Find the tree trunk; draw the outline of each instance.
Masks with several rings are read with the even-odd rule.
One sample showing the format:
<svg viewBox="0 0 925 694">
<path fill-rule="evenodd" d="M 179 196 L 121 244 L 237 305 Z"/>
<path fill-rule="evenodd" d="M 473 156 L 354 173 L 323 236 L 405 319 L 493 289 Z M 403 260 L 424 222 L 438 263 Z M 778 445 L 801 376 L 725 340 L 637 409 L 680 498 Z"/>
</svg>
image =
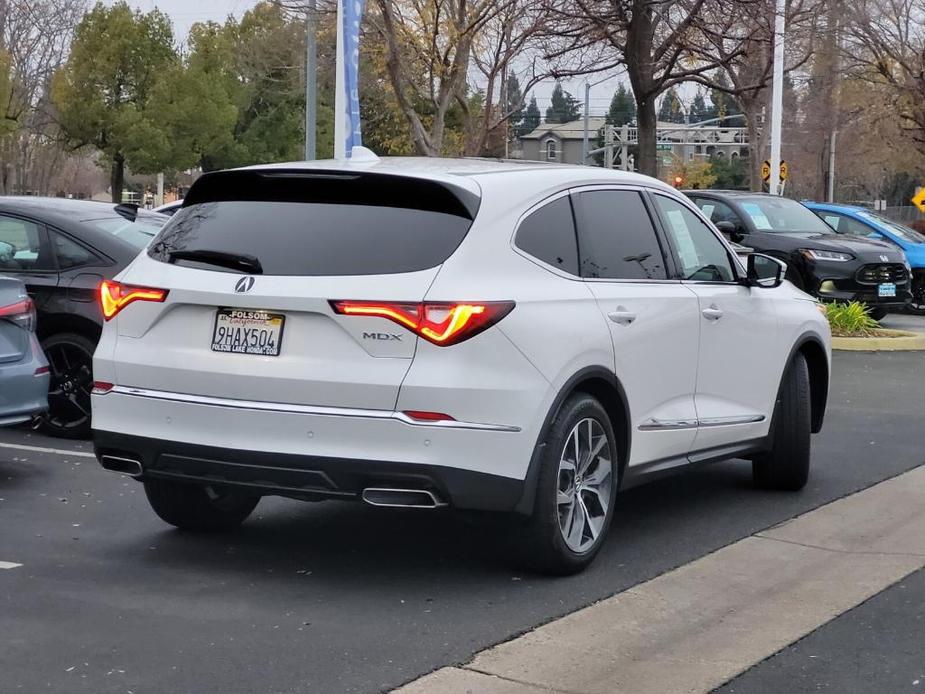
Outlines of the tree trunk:
<svg viewBox="0 0 925 694">
<path fill-rule="evenodd" d="M 637 169 L 640 173 L 654 177 L 658 177 L 657 148 L 657 118 L 655 100 L 652 96 L 644 99 L 637 99 L 637 122 L 638 142 L 636 163 Z"/>
<path fill-rule="evenodd" d="M 758 127 L 758 118 L 761 110 L 755 102 L 739 102 L 745 115 L 749 150 L 749 180 L 750 190 L 759 192 L 763 190 L 763 182 L 761 176 L 761 166 L 763 159 L 763 149 Z"/>
<path fill-rule="evenodd" d="M 122 202 L 122 192 L 124 184 L 124 155 L 118 154 L 113 157 L 110 174 L 111 196 L 112 202 L 117 204 Z"/>
</svg>

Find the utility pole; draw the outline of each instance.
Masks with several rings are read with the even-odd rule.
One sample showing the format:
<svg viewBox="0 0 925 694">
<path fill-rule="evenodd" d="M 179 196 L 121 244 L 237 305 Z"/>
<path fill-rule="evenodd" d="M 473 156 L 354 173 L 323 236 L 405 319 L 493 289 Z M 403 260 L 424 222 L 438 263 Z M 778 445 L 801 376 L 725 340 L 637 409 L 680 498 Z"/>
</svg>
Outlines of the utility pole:
<svg viewBox="0 0 925 694">
<path fill-rule="evenodd" d="M 835 179 L 835 169 L 836 141 L 837 131 L 833 128 L 830 135 L 829 152 L 828 180 L 827 193 L 827 202 L 834 203 Z"/>
<path fill-rule="evenodd" d="M 774 58 L 772 92 L 771 139 L 771 145 L 769 193 L 773 195 L 780 195 L 781 132 L 782 116 L 784 57 L 785 21 L 786 0 L 777 0 L 774 37 Z"/>
<path fill-rule="evenodd" d="M 582 158 L 581 164 L 586 164 L 589 153 L 589 111 L 590 91 L 591 85 L 587 81 L 585 84 L 584 109 L 584 124 Z"/>
<path fill-rule="evenodd" d="M 316 42 L 316 0 L 308 0 L 306 12 L 306 76 L 305 99 L 306 106 L 305 113 L 305 146 L 304 157 L 306 161 L 316 160 L 317 104 L 316 73 L 317 65 Z"/>
<path fill-rule="evenodd" d="M 605 167 L 609 169 L 613 169 L 613 146 L 614 126 L 608 123 L 605 127 Z"/>
</svg>

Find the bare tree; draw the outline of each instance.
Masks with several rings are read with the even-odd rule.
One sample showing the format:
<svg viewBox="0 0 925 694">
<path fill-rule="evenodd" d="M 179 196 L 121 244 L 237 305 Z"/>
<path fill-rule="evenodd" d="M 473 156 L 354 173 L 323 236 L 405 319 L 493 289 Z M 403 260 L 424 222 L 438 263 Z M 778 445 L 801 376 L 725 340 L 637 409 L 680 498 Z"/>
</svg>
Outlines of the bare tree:
<svg viewBox="0 0 925 694">
<path fill-rule="evenodd" d="M 858 0 L 845 8 L 844 65 L 859 78 L 876 84 L 887 85 L 891 93 L 891 104 L 903 120 L 905 135 L 925 154 L 925 7 L 921 0 Z"/>
<path fill-rule="evenodd" d="M 55 139 L 54 124 L 47 95 L 52 75 L 65 60 L 74 30 L 86 8 L 86 0 L 0 0 L 0 46 L 9 58 L 10 86 L 4 103 L 0 103 L 0 116 L 7 125 L 7 134 L 0 142 L 0 193 L 35 191 L 47 192 L 47 183 L 61 153 Z"/>
<path fill-rule="evenodd" d="M 708 61 L 712 59 L 721 65 L 720 70 L 712 74 L 704 73 L 692 76 L 690 80 L 734 97 L 743 112 L 749 140 L 750 182 L 752 190 L 762 190 L 760 163 L 767 148 L 768 132 L 760 127 L 761 115 L 766 112 L 773 69 L 773 49 L 776 0 L 754 0 L 750 2 L 730 3 L 725 11 L 712 17 L 706 15 L 701 23 L 698 37 L 691 42 L 691 53 Z M 787 4 L 785 14 L 788 48 L 785 59 L 784 72 L 788 74 L 802 67 L 813 54 L 815 30 L 818 16 L 823 4 L 823 0 L 791 0 Z M 720 71 L 728 80 L 716 79 Z"/>
</svg>

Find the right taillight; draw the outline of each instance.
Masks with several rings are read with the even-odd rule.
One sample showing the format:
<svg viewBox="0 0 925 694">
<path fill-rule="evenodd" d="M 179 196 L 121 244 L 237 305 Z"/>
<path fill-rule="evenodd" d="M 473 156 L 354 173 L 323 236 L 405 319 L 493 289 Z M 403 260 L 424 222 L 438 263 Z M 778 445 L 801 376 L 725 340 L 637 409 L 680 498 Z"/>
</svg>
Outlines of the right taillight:
<svg viewBox="0 0 925 694">
<path fill-rule="evenodd" d="M 104 280 L 100 286 L 99 293 L 100 303 L 104 319 L 108 321 L 115 316 L 127 305 L 136 301 L 162 302 L 167 298 L 168 290 L 127 285 L 109 280 Z"/>
<path fill-rule="evenodd" d="M 0 320 L 5 320 L 13 323 L 31 332 L 34 332 L 36 323 L 36 314 L 33 301 L 29 298 L 25 297 L 12 304 L 4 306 L 0 306 Z"/>
<path fill-rule="evenodd" d="M 449 346 L 466 340 L 485 330 L 505 317 L 515 306 L 514 301 L 482 302 L 424 302 L 420 303 L 339 300 L 330 302 L 335 312 L 342 315 L 386 318 L 409 329 L 421 337 L 439 346 Z"/>
</svg>

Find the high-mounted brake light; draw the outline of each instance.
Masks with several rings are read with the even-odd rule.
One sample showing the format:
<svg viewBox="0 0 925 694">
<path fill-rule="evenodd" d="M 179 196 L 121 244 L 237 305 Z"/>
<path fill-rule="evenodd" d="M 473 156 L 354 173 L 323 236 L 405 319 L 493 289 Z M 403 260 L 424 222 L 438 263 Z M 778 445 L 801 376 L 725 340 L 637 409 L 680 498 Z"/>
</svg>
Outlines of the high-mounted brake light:
<svg viewBox="0 0 925 694">
<path fill-rule="evenodd" d="M 457 302 L 430 302 L 416 303 L 337 300 L 330 302 L 334 312 L 343 315 L 378 317 L 385 318 L 405 327 L 427 340 L 439 346 L 447 346 L 457 344 L 478 334 L 504 318 L 516 306 L 513 301 L 475 303 Z"/>
<path fill-rule="evenodd" d="M 115 316 L 126 306 L 135 301 L 163 302 L 168 294 L 168 290 L 125 285 L 111 280 L 105 280 L 101 283 L 99 291 L 101 307 L 104 319 L 108 321 Z"/>
</svg>

